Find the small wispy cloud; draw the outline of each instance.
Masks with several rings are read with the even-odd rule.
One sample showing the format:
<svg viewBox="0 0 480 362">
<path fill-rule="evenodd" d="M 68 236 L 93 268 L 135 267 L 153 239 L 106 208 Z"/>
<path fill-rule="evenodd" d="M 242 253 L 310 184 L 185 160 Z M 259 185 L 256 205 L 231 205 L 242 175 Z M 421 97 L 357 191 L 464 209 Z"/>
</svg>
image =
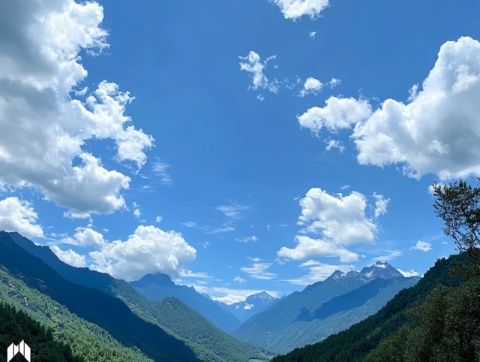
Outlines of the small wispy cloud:
<svg viewBox="0 0 480 362">
<path fill-rule="evenodd" d="M 173 184 L 173 180 L 169 172 L 170 166 L 169 164 L 159 160 L 158 160 L 153 164 L 152 169 L 155 175 L 158 176 L 162 184 L 167 185 Z"/>
<path fill-rule="evenodd" d="M 222 205 L 220 205 L 215 207 L 216 210 L 221 212 L 228 218 L 237 220 L 242 218 L 242 212 L 250 209 L 250 206 L 246 205 L 244 205 L 234 202 L 231 203 Z"/>
<path fill-rule="evenodd" d="M 403 255 L 403 252 L 399 250 L 387 250 L 385 255 L 380 256 L 373 259 L 375 261 L 388 262 L 398 257 Z"/>
<path fill-rule="evenodd" d="M 254 242 L 258 241 L 258 237 L 255 235 L 249 235 L 251 236 L 246 236 L 234 239 L 239 242 L 246 243 Z"/>
<path fill-rule="evenodd" d="M 432 245 L 430 243 L 420 240 L 419 239 L 415 245 L 411 247 L 411 250 L 416 250 L 426 252 L 430 251 L 432 249 Z"/>
<path fill-rule="evenodd" d="M 272 264 L 270 263 L 261 262 L 261 259 L 257 258 L 253 258 L 253 263 L 249 266 L 241 268 L 241 271 L 248 275 L 250 277 L 254 279 L 265 280 L 270 280 L 275 278 L 276 274 L 268 271 Z"/>
</svg>

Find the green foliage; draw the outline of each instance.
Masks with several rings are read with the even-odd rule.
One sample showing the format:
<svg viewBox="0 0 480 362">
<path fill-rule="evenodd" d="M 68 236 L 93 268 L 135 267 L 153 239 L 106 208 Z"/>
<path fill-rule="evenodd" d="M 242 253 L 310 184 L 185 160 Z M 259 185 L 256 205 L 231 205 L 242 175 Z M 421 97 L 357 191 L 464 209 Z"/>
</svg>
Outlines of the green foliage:
<svg viewBox="0 0 480 362">
<path fill-rule="evenodd" d="M 295 350 L 284 356 L 277 357 L 272 361 L 294 361 L 298 362 L 317 361 L 363 361 L 369 353 L 375 350 L 381 343 L 385 342 L 384 348 L 386 352 L 390 352 L 386 361 L 396 361 L 399 355 L 391 352 L 394 348 L 397 352 L 402 350 L 398 345 L 403 346 L 405 339 L 403 333 L 407 333 L 408 324 L 413 318 L 410 310 L 423 304 L 435 288 L 440 285 L 452 288 L 457 288 L 464 282 L 461 278 L 450 273 L 455 264 L 465 264 L 465 255 L 460 255 L 438 260 L 434 267 L 429 270 L 418 284 L 411 288 L 403 290 L 389 302 L 377 313 L 361 322 L 354 325 L 347 330 L 331 336 L 319 343 Z"/>
<path fill-rule="evenodd" d="M 70 347 L 59 341 L 53 337 L 51 330 L 47 329 L 24 312 L 4 303 L 0 303 L 0 349 L 3 353 L 11 343 L 18 344 L 21 340 L 25 340 L 32 350 L 32 357 L 33 361 L 64 362 L 62 361 L 81 362 L 85 361 L 81 357 L 73 355 Z"/>
<path fill-rule="evenodd" d="M 441 286 L 434 289 L 424 304 L 411 310 L 411 317 L 408 323 L 399 331 L 383 341 L 378 347 L 369 354 L 365 360 L 369 362 L 393 361 L 392 356 L 399 361 L 430 361 L 461 362 L 480 361 L 480 305 L 478 301 L 480 293 L 480 280 L 475 278 L 456 288 L 449 288 Z"/>
<path fill-rule="evenodd" d="M 172 308 L 161 302 L 150 302 L 127 282 L 113 278 L 107 274 L 92 271 L 85 268 L 75 268 L 63 263 L 53 254 L 49 248 L 34 245 L 31 241 L 15 233 L 0 233 L 0 247 L 2 234 L 9 237 L 24 250 L 40 259 L 57 273 L 67 280 L 79 286 L 91 288 L 120 300 L 137 316 L 143 320 L 149 322 L 150 327 L 160 327 L 162 331 L 168 332 L 168 337 L 173 337 L 183 343 L 192 350 L 197 358 L 206 361 L 246 361 L 253 356 L 265 361 L 265 355 L 256 348 L 241 342 L 220 330 L 196 313 L 180 302 L 177 302 L 177 308 Z M 183 347 L 177 347 L 172 343 L 168 343 L 163 349 L 179 349 Z M 158 338 L 151 342 L 160 345 L 162 340 Z"/>
<path fill-rule="evenodd" d="M 243 362 L 251 359 L 264 360 L 268 360 L 267 356 L 256 348 L 246 343 L 239 342 L 227 335 L 219 329 L 206 322 L 203 317 L 190 309 L 181 302 L 174 298 L 167 298 L 155 304 L 155 317 L 164 327 L 167 331 L 171 331 L 174 335 L 178 335 L 185 339 L 197 353 L 197 356 L 202 360 L 212 362 Z"/>
<path fill-rule="evenodd" d="M 90 322 L 97 325 L 107 331 L 114 338 L 124 345 L 129 347 L 141 349 L 144 354 L 157 361 L 197 361 L 193 351 L 182 342 L 167 333 L 162 329 L 138 317 L 119 299 L 94 289 L 73 283 L 63 278 L 46 264 L 20 247 L 12 238 L 12 234 L 0 232 L 0 264 L 6 267 L 11 274 L 22 279 L 27 286 L 47 295 L 60 304 L 65 306 L 69 311 Z"/>
<path fill-rule="evenodd" d="M 39 356 L 44 356 L 44 361 L 119 361 L 131 362 L 151 361 L 138 350 L 123 346 L 106 331 L 94 324 L 90 323 L 70 312 L 66 308 L 47 296 L 34 289 L 30 288 L 21 280 L 12 276 L 6 269 L 0 268 L 0 299 L 4 307 L 0 316 L 2 321 L 14 318 L 10 315 L 12 310 L 19 310 L 16 320 L 25 321 L 23 325 L 17 322 L 8 327 L 7 323 L 0 322 L 0 328 L 2 328 L 1 341 L 9 344 L 23 339 L 31 346 L 35 361 L 43 360 Z M 55 357 L 59 352 L 63 353 L 65 359 Z M 55 350 L 55 354 L 48 354 L 45 350 Z"/>
<path fill-rule="evenodd" d="M 480 247 L 480 187 L 475 187 L 468 184 L 464 181 L 459 181 L 448 185 L 434 185 L 434 193 L 436 200 L 434 206 L 435 213 L 444 221 L 444 231 L 447 236 L 452 237 L 460 251 L 467 251 L 475 268 L 477 273 L 480 274 L 480 263 L 478 263 L 478 250 Z"/>
</svg>

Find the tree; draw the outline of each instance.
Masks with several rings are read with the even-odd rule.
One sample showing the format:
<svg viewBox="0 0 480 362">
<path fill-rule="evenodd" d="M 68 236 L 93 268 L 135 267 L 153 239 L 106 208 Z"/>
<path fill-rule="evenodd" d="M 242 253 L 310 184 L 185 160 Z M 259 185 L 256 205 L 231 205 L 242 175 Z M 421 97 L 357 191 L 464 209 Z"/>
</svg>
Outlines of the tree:
<svg viewBox="0 0 480 362">
<path fill-rule="evenodd" d="M 443 219 L 444 223 L 444 233 L 453 238 L 459 250 L 462 252 L 466 251 L 468 254 L 477 274 L 480 274 L 480 260 L 479 256 L 480 240 L 480 187 L 475 187 L 464 181 L 459 181 L 448 185 L 438 184 L 433 185 L 435 199 L 434 208 L 436 215 Z M 477 180 L 480 186 L 480 177 Z"/>
</svg>

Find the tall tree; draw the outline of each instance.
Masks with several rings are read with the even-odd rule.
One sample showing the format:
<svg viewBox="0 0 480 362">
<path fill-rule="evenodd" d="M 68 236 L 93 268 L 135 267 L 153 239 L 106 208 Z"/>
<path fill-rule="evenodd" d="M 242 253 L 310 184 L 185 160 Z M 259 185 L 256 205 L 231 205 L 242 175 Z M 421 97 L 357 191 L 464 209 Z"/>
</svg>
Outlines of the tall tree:
<svg viewBox="0 0 480 362">
<path fill-rule="evenodd" d="M 452 237 L 461 252 L 466 251 L 470 257 L 470 259 L 478 274 L 480 274 L 480 260 L 479 256 L 480 240 L 480 187 L 475 187 L 469 184 L 465 181 L 458 181 L 447 185 L 439 184 L 433 185 L 435 199 L 434 207 L 435 213 L 445 222 L 444 231 L 446 235 Z M 476 179 L 480 186 L 480 178 Z"/>
</svg>

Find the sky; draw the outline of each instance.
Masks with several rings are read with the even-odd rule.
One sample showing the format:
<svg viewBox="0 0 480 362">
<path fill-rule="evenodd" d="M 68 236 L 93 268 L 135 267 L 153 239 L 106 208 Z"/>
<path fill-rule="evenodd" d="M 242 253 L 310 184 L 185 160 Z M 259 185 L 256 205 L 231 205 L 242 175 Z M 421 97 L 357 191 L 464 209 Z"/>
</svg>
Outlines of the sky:
<svg viewBox="0 0 480 362">
<path fill-rule="evenodd" d="M 84 3 L 71 0 L 1 2 L 0 8 L 0 229 L 19 232 L 42 245 L 49 245 L 61 260 L 78 267 L 85 266 L 130 281 L 158 271 L 229 304 L 263 290 L 279 297 L 326 278 L 335 270 L 357 270 L 378 260 L 389 262 L 407 275 L 422 275 L 439 258 L 456 252 L 453 243 L 442 234 L 442 222 L 433 214 L 431 184 L 480 177 L 480 28 L 478 24 L 479 2 L 472 0 L 454 1 L 254 0 L 230 1 L 221 0 L 103 1 Z"/>
</svg>

